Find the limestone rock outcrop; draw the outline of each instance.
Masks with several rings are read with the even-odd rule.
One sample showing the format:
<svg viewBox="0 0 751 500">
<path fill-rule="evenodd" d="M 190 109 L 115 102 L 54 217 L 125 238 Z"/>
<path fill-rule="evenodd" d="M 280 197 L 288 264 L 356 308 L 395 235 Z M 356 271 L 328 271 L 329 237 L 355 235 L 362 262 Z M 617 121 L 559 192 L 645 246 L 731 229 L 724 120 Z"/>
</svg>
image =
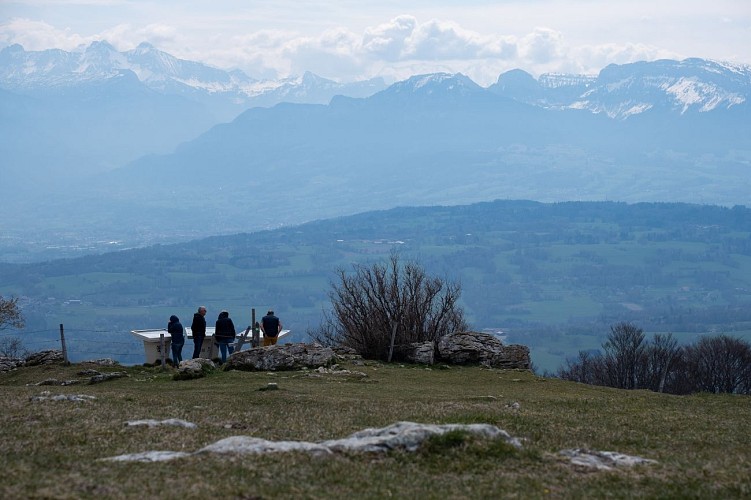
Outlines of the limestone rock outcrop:
<svg viewBox="0 0 751 500">
<path fill-rule="evenodd" d="M 227 361 L 224 370 L 235 369 L 249 371 L 270 371 L 293 370 L 304 368 L 317 368 L 323 366 L 329 366 L 337 362 L 337 356 L 331 348 L 322 346 L 317 344 L 291 343 L 251 349 L 234 353 Z"/>
<path fill-rule="evenodd" d="M 451 365 L 464 365 L 479 364 L 490 368 L 530 370 L 530 361 L 529 348 L 522 345 L 505 345 L 496 337 L 486 333 L 468 331 L 470 332 L 459 332 L 444 336 L 437 343 L 429 342 L 414 344 L 402 349 L 401 353 L 406 360 L 414 363 L 430 365 L 440 362 Z"/>
</svg>

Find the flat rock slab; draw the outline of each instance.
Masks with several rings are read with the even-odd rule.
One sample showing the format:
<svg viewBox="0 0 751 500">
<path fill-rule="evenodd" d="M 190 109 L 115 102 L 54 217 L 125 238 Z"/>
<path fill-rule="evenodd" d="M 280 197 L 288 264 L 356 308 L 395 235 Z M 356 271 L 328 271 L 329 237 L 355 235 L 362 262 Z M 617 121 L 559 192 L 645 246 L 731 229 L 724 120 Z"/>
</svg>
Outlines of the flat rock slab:
<svg viewBox="0 0 751 500">
<path fill-rule="evenodd" d="M 572 464 L 584 467 L 600 470 L 610 470 L 621 467 L 631 467 L 637 465 L 648 465 L 658 463 L 654 460 L 635 456 L 631 456 L 617 452 L 609 451 L 601 451 L 581 449 L 571 449 L 561 450 L 559 454 L 569 459 Z"/>
<path fill-rule="evenodd" d="M 126 426 L 146 426 L 150 428 L 154 427 L 165 426 L 174 426 L 188 428 L 195 428 L 198 426 L 195 424 L 184 420 L 173 418 L 169 419 L 161 420 L 150 419 L 146 419 L 130 421 L 126 421 Z"/>
<path fill-rule="evenodd" d="M 521 447 L 519 439 L 512 437 L 505 431 L 489 424 L 446 424 L 442 425 L 422 424 L 411 422 L 399 422 L 383 428 L 370 428 L 359 431 L 343 439 L 325 441 L 316 443 L 301 441 L 273 441 L 247 436 L 230 436 L 198 450 L 195 454 L 207 453 L 230 454 L 257 454 L 300 451 L 317 455 L 324 455 L 340 452 L 384 452 L 392 450 L 416 451 L 423 442 L 432 436 L 439 435 L 453 431 L 461 431 L 491 439 L 502 439 L 516 447 Z M 160 461 L 186 457 L 186 453 L 176 453 L 172 456 L 162 455 L 170 452 L 148 452 L 125 455 L 103 459 L 113 461 L 153 461 L 150 453 L 158 454 Z"/>
</svg>

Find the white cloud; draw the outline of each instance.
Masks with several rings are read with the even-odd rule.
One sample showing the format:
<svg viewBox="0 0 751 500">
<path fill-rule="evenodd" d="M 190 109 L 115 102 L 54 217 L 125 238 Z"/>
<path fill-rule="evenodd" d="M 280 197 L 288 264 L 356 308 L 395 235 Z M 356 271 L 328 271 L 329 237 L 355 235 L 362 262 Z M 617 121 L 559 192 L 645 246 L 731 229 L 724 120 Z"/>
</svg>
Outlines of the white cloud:
<svg viewBox="0 0 751 500">
<path fill-rule="evenodd" d="M 27 50 L 44 50 L 50 48 L 57 48 L 65 50 L 72 50 L 82 44 L 87 44 L 100 38 L 96 36 L 84 36 L 65 30 L 61 30 L 43 21 L 36 21 L 28 19 L 16 18 L 0 24 L 0 41 L 3 45 L 20 44 Z"/>
<path fill-rule="evenodd" d="M 409 2 L 410 13 L 405 15 L 405 3 L 394 0 L 371 1 L 321 0 L 302 4 L 285 0 L 246 2 L 239 0 L 215 0 L 209 3 L 192 0 L 68 0 L 64 9 L 59 2 L 40 0 L 19 2 L 5 1 L 0 16 L 0 47 L 18 42 L 28 50 L 55 48 L 69 50 L 96 40 L 107 40 L 119 50 L 128 50 L 145 41 L 179 58 L 202 61 L 223 68 L 239 68 L 258 78 L 282 77 L 308 70 L 329 78 L 348 80 L 380 76 L 399 79 L 416 74 L 438 71 L 463 72 L 482 85 L 493 83 L 501 72 L 518 67 L 534 74 L 556 70 L 595 73 L 608 64 L 660 58 L 704 57 L 751 63 L 750 33 L 751 13 L 746 0 L 715 0 L 711 5 L 701 0 L 638 0 L 613 2 L 551 0 L 490 2 L 481 0 Z"/>
<path fill-rule="evenodd" d="M 407 15 L 403 15 L 395 18 L 389 22 L 372 28 L 367 28 L 364 32 L 362 39 L 362 49 L 364 53 L 371 57 L 378 58 L 388 61 L 394 61 L 399 60 L 404 49 L 405 43 L 412 35 L 418 24 L 416 18 Z"/>
<path fill-rule="evenodd" d="M 527 35 L 520 40 L 521 49 L 520 50 L 522 57 L 527 60 L 532 64 L 546 64 L 552 61 L 560 61 L 566 57 L 566 48 L 564 43 L 562 34 L 554 30 L 545 28 L 537 28 L 534 32 Z"/>
</svg>

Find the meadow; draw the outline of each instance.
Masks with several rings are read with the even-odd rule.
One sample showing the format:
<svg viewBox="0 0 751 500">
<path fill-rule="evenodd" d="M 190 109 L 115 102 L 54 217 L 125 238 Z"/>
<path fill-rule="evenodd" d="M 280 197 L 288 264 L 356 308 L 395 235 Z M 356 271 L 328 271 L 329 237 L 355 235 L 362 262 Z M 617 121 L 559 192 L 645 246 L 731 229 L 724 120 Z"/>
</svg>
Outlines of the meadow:
<svg viewBox="0 0 751 500">
<path fill-rule="evenodd" d="M 476 367 L 406 365 L 344 359 L 341 368 L 364 373 L 365 377 L 344 377 L 307 370 L 284 372 L 216 371 L 201 379 L 174 381 L 172 368 L 103 366 L 88 363 L 26 367 L 0 374 L 0 387 L 5 407 L 0 415 L 3 434 L 1 498 L 27 498 L 255 498 L 748 498 L 751 492 L 749 435 L 751 431 L 751 397 L 707 394 L 680 396 L 589 386 L 536 376 L 528 371 L 505 371 Z M 270 440 L 319 441 L 344 437 L 368 427 L 383 427 L 399 421 L 426 423 L 492 423 L 522 441 L 520 450 L 501 441 L 454 433 L 429 440 L 416 451 L 352 452 L 321 456 L 298 452 L 257 455 L 228 454 L 193 454 L 168 462 L 117 462 L 102 460 L 114 456 L 158 450 L 192 452 L 229 436 L 253 436 Z M 657 461 L 653 464 L 600 471 L 572 464 L 558 452 L 573 448 L 618 452 Z M 53 386 L 35 384 L 48 379 L 66 380 L 86 378 L 78 374 L 85 369 L 128 372 L 126 377 L 94 385 Z M 126 426 L 128 420 L 178 418 L 196 424 L 197 428 Z M 31 400 L 44 393 L 94 396 L 86 401 Z M 262 390 L 276 382 L 278 390 Z"/>
</svg>

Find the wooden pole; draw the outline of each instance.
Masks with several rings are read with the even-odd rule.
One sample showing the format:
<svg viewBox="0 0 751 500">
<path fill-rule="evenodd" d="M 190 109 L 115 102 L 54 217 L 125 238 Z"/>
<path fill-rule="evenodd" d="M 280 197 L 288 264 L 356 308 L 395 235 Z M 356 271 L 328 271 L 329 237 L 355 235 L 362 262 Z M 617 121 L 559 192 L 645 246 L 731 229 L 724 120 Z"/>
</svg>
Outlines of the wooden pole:
<svg viewBox="0 0 751 500">
<path fill-rule="evenodd" d="M 390 346 L 388 356 L 388 362 L 390 363 L 392 359 L 393 352 L 397 327 L 397 323 L 395 322 L 392 327 L 392 331 L 391 335 Z"/>
<path fill-rule="evenodd" d="M 244 344 L 245 341 L 252 326 L 248 326 L 245 331 L 244 334 L 238 337 L 235 348 L 235 352 L 239 352 Z"/>
<path fill-rule="evenodd" d="M 69 361 L 68 357 L 66 344 L 64 334 L 64 326 L 63 324 L 59 324 L 60 335 L 62 352 L 64 363 L 66 365 L 70 364 Z"/>
<path fill-rule="evenodd" d="M 160 348 L 161 364 L 162 370 L 166 369 L 165 349 L 164 334 L 160 332 Z"/>
<path fill-rule="evenodd" d="M 260 333 L 259 329 L 256 325 L 256 313 L 255 308 L 252 308 L 252 325 L 253 329 L 251 345 L 253 347 L 259 347 L 260 343 Z"/>
</svg>

